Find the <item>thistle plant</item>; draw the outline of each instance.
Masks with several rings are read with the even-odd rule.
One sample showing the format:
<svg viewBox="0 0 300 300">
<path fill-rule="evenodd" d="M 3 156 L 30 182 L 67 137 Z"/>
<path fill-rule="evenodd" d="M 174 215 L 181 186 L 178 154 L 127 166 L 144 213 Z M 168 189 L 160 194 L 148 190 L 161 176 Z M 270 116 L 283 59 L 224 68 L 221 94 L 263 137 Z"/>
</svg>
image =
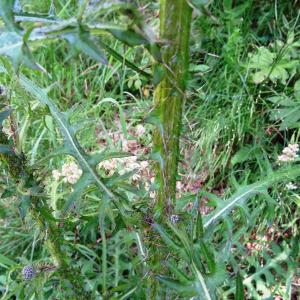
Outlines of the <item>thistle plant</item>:
<svg viewBox="0 0 300 300">
<path fill-rule="evenodd" d="M 208 300 L 223 299 L 259 299 L 273 296 L 277 281 L 284 282 L 289 290 L 297 270 L 298 249 L 296 237 L 280 244 L 256 247 L 261 253 L 255 258 L 251 252 L 252 242 L 245 247 L 245 233 L 252 237 L 258 222 L 269 224 L 269 217 L 280 200 L 275 187 L 283 183 L 289 195 L 297 191 L 300 170 L 297 164 L 298 144 L 288 144 L 276 161 L 269 161 L 265 152 L 263 161 L 258 163 L 259 175 L 255 180 L 248 174 L 235 177 L 241 168 L 226 176 L 227 189 L 222 196 L 208 189 L 201 187 L 177 201 L 176 196 L 180 142 L 190 69 L 190 43 L 193 12 L 211 18 L 217 27 L 220 21 L 209 11 L 210 1 L 184 0 L 159 0 L 159 28 L 157 32 L 145 20 L 143 9 L 139 9 L 130 1 L 81 1 L 73 5 L 69 0 L 58 15 L 55 11 L 53 0 L 48 14 L 32 14 L 22 10 L 22 2 L 0 0 L 0 60 L 0 73 L 8 87 L 0 88 L 0 159 L 6 179 L 0 182 L 0 186 L 12 185 L 3 194 L 3 199 L 14 199 L 22 220 L 34 234 L 22 255 L 30 253 L 32 264 L 24 266 L 21 272 L 23 286 L 39 286 L 41 293 L 14 292 L 10 295 L 0 286 L 4 299 L 28 297 L 44 299 L 62 297 L 66 299 L 200 299 Z M 79 52 L 78 61 L 88 62 L 78 77 L 84 86 L 71 91 L 69 99 L 55 84 L 46 85 L 54 74 L 34 59 L 35 51 L 42 45 L 57 45 L 59 40 L 72 51 L 63 57 L 64 64 L 74 54 Z M 127 130 L 124 110 L 128 107 L 113 98 L 98 99 L 107 82 L 116 75 L 122 96 L 138 97 L 123 90 L 127 70 L 134 73 L 136 91 L 140 90 L 142 79 L 147 83 L 147 96 L 153 86 L 154 99 L 145 116 L 139 115 L 130 125 L 135 130 Z M 86 143 L 84 130 L 91 131 L 90 125 L 99 121 L 89 117 L 92 110 L 100 119 L 104 103 L 118 108 L 117 116 L 122 133 L 115 138 L 107 138 L 113 146 L 121 143 L 121 150 L 108 151 L 109 145 L 102 148 L 96 143 Z M 34 145 L 27 143 L 26 130 L 36 131 L 34 122 L 13 132 L 12 139 L 2 125 L 10 118 L 23 123 L 22 106 L 27 108 L 26 114 L 37 117 L 44 131 L 34 139 Z M 151 124 L 153 147 L 141 155 L 132 147 L 149 129 L 135 122 L 141 119 Z M 234 1 L 223 1 L 226 25 L 230 30 L 242 17 L 239 12 L 246 10 L 248 4 L 231 11 Z M 0 254 L 0 265 L 9 269 L 5 284 L 10 286 L 15 270 L 20 271 L 19 263 Z M 36 262 L 42 255 L 46 256 L 53 272 L 44 274 Z M 225 56 L 236 48 L 235 38 L 239 31 L 234 29 L 231 39 L 233 50 L 226 44 L 224 61 L 233 61 Z M 99 81 L 85 80 L 86 73 L 95 69 L 95 78 L 99 77 L 100 68 L 103 72 Z M 80 94 L 81 106 L 68 107 L 74 94 Z M 77 119 L 78 113 L 90 101 L 91 109 L 84 112 L 84 121 Z M 20 96 L 23 102 L 9 108 L 10 98 Z M 134 62 L 140 60 L 140 52 L 146 58 L 142 68 Z M 90 100 L 84 98 L 94 87 L 96 96 Z M 35 156 L 43 142 L 44 152 L 37 161 Z M 112 62 L 123 71 L 119 74 L 112 66 Z M 232 165 L 244 162 L 239 156 Z M 224 59 L 219 55 L 209 53 L 213 58 Z M 59 84 L 68 81 L 57 76 Z M 70 4 L 72 13 L 64 15 Z M 239 81 L 243 70 L 238 70 Z M 125 52 L 120 55 L 118 46 Z M 242 85 L 247 84 L 246 74 Z M 234 19 L 231 25 L 229 16 Z M 51 55 L 56 58 L 55 50 Z M 202 206 L 207 209 L 202 213 Z"/>
<path fill-rule="evenodd" d="M 61 230 L 52 214 L 50 207 L 46 202 L 39 198 L 38 194 L 42 194 L 43 188 L 42 183 L 34 179 L 36 176 L 31 168 L 27 164 L 26 159 L 22 153 L 18 154 L 15 151 L 11 146 L 7 137 L 2 130 L 2 125 L 0 126 L 0 139 L 1 149 L 0 160 L 5 165 L 10 176 L 15 180 L 19 187 L 20 207 L 22 214 L 24 213 L 22 205 L 23 206 L 25 201 L 29 203 L 29 207 L 26 207 L 39 228 L 45 241 L 45 244 L 57 267 L 59 275 L 62 279 L 67 279 L 72 285 L 79 299 L 84 299 L 84 284 L 79 271 L 70 266 L 69 259 L 63 251 L 62 248 L 62 244 L 64 240 Z M 33 266 L 25 266 L 22 272 L 25 280 L 33 279 L 36 273 Z M 11 111 L 7 110 L 0 113 L 0 122 L 2 124 L 3 120 L 9 116 L 10 112 Z M 42 211 L 46 212 L 51 218 L 44 218 Z"/>
</svg>

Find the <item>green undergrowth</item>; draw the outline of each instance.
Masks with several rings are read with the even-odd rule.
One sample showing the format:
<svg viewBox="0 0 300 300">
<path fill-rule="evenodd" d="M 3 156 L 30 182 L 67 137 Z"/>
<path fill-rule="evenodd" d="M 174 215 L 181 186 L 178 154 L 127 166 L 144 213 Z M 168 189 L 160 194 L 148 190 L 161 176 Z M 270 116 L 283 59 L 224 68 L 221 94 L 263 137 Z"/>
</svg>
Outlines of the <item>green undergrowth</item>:
<svg viewBox="0 0 300 300">
<path fill-rule="evenodd" d="M 39 228 L 24 199 L 33 191 L 22 183 L 23 175 L 16 179 L 8 174 L 6 151 L 14 151 L 28 166 L 39 188 L 38 197 L 50 207 L 50 212 L 41 208 L 38 216 L 50 224 L 54 224 L 62 234 L 61 249 L 71 267 L 79 271 L 86 299 L 278 299 L 297 299 L 299 283 L 299 157 L 287 163 L 277 161 L 283 149 L 290 144 L 299 144 L 300 60 L 299 5 L 290 1 L 208 1 L 189 1 L 194 8 L 190 42 L 190 57 L 189 78 L 183 118 L 177 186 L 177 199 L 172 215 L 178 217 L 178 223 L 167 214 L 162 222 L 155 219 L 154 205 L 158 187 L 152 165 L 161 158 L 152 154 L 152 134 L 158 125 L 153 104 L 155 81 L 146 74 L 152 74 L 154 57 L 144 46 L 130 47 L 106 33 L 93 39 L 97 46 L 104 43 L 121 55 L 121 60 L 116 59 L 114 52 L 106 52 L 107 64 L 103 64 L 65 40 L 52 40 L 33 45 L 31 49 L 34 58 L 47 72 L 36 71 L 22 64 L 17 75 L 6 56 L 0 56 L 1 113 L 11 107 L 11 117 L 0 114 L 0 120 L 10 141 L 4 148 L 1 141 L 0 202 L 0 299 L 77 299 L 70 281 L 62 280 L 47 244 L 47 227 Z M 63 19 L 71 18 L 78 9 L 77 1 L 25 1 L 20 1 L 26 11 L 43 14 L 51 12 Z M 157 33 L 159 4 L 134 0 L 149 25 Z M 101 15 L 102 21 L 120 24 L 133 21 L 123 12 Z M 74 163 L 80 178 L 75 185 L 62 175 L 64 166 Z M 22 276 L 22 267 L 34 264 L 38 274 L 33 280 L 25 281 Z"/>
</svg>

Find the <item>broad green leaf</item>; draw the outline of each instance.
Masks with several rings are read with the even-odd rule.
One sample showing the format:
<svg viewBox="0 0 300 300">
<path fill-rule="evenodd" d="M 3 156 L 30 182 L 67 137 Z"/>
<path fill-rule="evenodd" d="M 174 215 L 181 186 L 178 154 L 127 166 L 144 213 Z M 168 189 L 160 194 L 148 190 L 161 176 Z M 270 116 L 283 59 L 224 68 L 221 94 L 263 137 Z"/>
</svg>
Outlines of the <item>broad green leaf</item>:
<svg viewBox="0 0 300 300">
<path fill-rule="evenodd" d="M 260 150 L 259 147 L 255 146 L 245 146 L 235 153 L 231 159 L 231 162 L 232 166 L 233 166 L 239 163 L 242 163 L 249 160 L 253 159 L 255 156 L 255 154 L 258 154 Z"/>
<path fill-rule="evenodd" d="M 16 68 L 20 63 L 22 52 L 23 40 L 21 36 L 14 32 L 3 32 L 1 33 L 0 34 L 0 55 L 3 55 L 9 57 L 12 61 L 13 64 Z"/>
<path fill-rule="evenodd" d="M 288 53 L 278 60 L 277 54 L 271 51 L 265 47 L 259 47 L 256 52 L 249 54 L 249 68 L 255 70 L 252 75 L 252 79 L 254 83 L 258 84 L 262 82 L 268 78 L 274 82 L 280 81 L 283 85 L 289 77 L 289 73 L 294 73 L 298 65 L 298 60 L 291 60 Z"/>
<path fill-rule="evenodd" d="M 294 99 L 286 96 L 286 95 L 283 95 L 279 96 L 274 96 L 267 99 L 273 103 L 274 103 L 275 108 L 271 110 L 271 119 L 275 121 L 279 121 L 280 123 L 280 130 L 284 130 L 293 128 L 297 128 L 300 122 L 300 99 Z"/>
</svg>

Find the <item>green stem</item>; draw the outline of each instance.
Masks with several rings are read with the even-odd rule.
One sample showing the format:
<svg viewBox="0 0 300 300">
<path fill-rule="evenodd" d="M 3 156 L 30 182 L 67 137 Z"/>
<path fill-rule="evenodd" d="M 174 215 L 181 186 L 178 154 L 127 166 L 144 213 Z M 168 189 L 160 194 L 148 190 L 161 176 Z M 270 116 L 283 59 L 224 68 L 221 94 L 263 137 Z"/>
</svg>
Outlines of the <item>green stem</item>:
<svg viewBox="0 0 300 300">
<path fill-rule="evenodd" d="M 179 152 L 179 141 L 181 128 L 183 105 L 184 105 L 186 84 L 188 75 L 189 59 L 189 45 L 190 29 L 192 14 L 192 10 L 188 3 L 184 0 L 160 0 L 160 39 L 166 43 L 162 50 L 162 54 L 164 70 L 164 77 L 155 90 L 155 105 L 160 114 L 160 120 L 162 124 L 162 130 L 156 132 L 154 139 L 154 150 L 159 153 L 164 163 L 158 167 L 157 176 L 160 184 L 160 188 L 158 198 L 158 208 L 162 214 L 163 212 L 170 213 L 176 198 L 176 180 Z"/>
<path fill-rule="evenodd" d="M 42 199 L 28 193 L 27 195 L 30 205 L 29 211 L 32 217 L 36 222 L 45 239 L 45 245 L 49 253 L 54 261 L 57 268 L 58 274 L 62 280 L 68 280 L 73 286 L 75 297 L 74 299 L 86 299 L 87 296 L 84 292 L 84 282 L 78 271 L 71 266 L 71 263 L 63 251 L 62 246 L 64 242 L 63 235 L 53 216 L 50 208 L 47 202 L 42 200 Z M 12 179 L 23 183 L 22 188 L 34 191 L 34 194 L 42 192 L 42 188 L 34 178 L 34 174 L 27 166 L 24 157 L 10 154 L 0 153 L 0 160 L 6 167 Z M 9 143 L 7 136 L 1 131 L 2 129 L 0 125 L 0 144 L 4 145 L 8 145 Z M 43 216 L 49 216 L 46 218 Z"/>
</svg>

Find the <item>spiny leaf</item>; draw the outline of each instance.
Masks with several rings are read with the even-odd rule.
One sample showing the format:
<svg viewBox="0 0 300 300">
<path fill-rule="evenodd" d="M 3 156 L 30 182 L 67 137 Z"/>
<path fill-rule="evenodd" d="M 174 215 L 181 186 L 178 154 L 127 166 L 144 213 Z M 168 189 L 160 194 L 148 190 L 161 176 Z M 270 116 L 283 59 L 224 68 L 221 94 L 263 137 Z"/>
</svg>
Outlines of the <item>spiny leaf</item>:
<svg viewBox="0 0 300 300">
<path fill-rule="evenodd" d="M 27 45 L 23 40 L 21 36 L 14 32 L 4 32 L 0 33 L 0 55 L 6 56 L 10 58 L 15 69 L 18 69 L 19 66 L 22 62 L 29 67 L 34 69 L 41 70 L 41 67 L 35 63 L 33 59 L 29 49 Z"/>
<path fill-rule="evenodd" d="M 91 165 L 89 161 L 90 160 L 90 156 L 86 154 L 80 145 L 76 137 L 76 133 L 74 129 L 69 122 L 65 114 L 61 112 L 59 112 L 57 108 L 50 98 L 48 97 L 46 92 L 41 88 L 26 77 L 20 74 L 19 81 L 23 88 L 31 94 L 38 100 L 42 103 L 48 106 L 53 117 L 56 121 L 59 127 L 64 138 L 65 146 L 68 153 L 76 158 L 82 169 L 84 173 L 88 173 L 91 180 L 108 195 L 109 198 L 114 199 L 115 197 L 113 193 L 106 187 L 99 176 L 95 170 L 96 165 Z"/>
<path fill-rule="evenodd" d="M 223 218 L 234 209 L 238 206 L 241 205 L 250 198 L 256 195 L 265 191 L 269 187 L 281 181 L 289 179 L 295 178 L 300 175 L 300 169 L 297 165 L 297 167 L 285 168 L 276 171 L 265 179 L 259 181 L 253 184 L 246 186 L 242 187 L 228 199 L 224 201 L 219 201 L 216 209 L 209 215 L 204 217 L 204 228 L 206 228 L 210 225 L 218 221 Z"/>
</svg>

